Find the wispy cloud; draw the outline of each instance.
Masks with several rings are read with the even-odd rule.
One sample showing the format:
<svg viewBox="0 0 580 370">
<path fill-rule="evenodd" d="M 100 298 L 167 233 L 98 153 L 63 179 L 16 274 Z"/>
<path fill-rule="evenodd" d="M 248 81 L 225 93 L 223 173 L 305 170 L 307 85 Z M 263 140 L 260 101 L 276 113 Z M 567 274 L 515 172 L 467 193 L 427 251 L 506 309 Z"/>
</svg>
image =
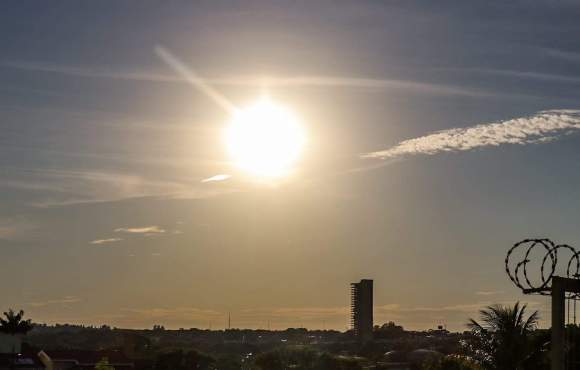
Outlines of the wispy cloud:
<svg viewBox="0 0 580 370">
<path fill-rule="evenodd" d="M 4 218 L 0 219 L 0 240 L 8 240 L 17 241 L 27 240 L 35 237 L 36 227 L 31 221 L 25 218 L 21 217 L 17 217 L 13 218 Z"/>
<path fill-rule="evenodd" d="M 90 244 L 94 244 L 97 245 L 114 243 L 123 240 L 120 238 L 109 238 L 107 239 L 99 239 L 91 241 Z"/>
<path fill-rule="evenodd" d="M 503 291 L 478 291 L 474 294 L 481 296 L 487 296 L 498 295 L 503 293 Z"/>
<path fill-rule="evenodd" d="M 534 144 L 555 140 L 564 135 L 571 133 L 580 129 L 580 110 L 550 110 L 540 112 L 532 116 L 508 120 L 501 122 L 487 123 L 465 128 L 457 128 L 445 130 L 424 136 L 403 141 L 393 147 L 383 150 L 362 154 L 361 158 L 399 159 L 414 155 L 433 155 L 445 152 L 452 152 L 467 151 L 480 148 L 498 146 L 506 144 L 517 144 L 521 145 Z"/>
<path fill-rule="evenodd" d="M 65 75 L 89 78 L 102 78 L 132 81 L 142 81 L 172 83 L 186 83 L 194 81 L 196 85 L 201 84 L 208 87 L 215 86 L 239 86 L 260 87 L 264 86 L 277 87 L 313 87 L 350 88 L 410 91 L 414 93 L 440 95 L 456 95 L 480 97 L 491 96 L 507 96 L 512 94 L 507 94 L 460 86 L 400 79 L 350 76 L 315 75 L 275 76 L 245 76 L 204 78 L 194 75 L 189 78 L 155 72 L 131 71 L 112 71 L 92 67 L 66 66 L 35 62 L 17 61 L 5 61 L 0 63 L 0 67 L 31 71 L 54 73 Z"/>
<path fill-rule="evenodd" d="M 534 79 L 538 80 L 555 82 L 568 83 L 580 83 L 580 78 L 574 75 L 564 75 L 531 71 L 508 70 L 496 69 L 469 69 L 469 71 L 479 73 L 488 74 L 492 74 L 502 76 L 521 78 Z"/>
<path fill-rule="evenodd" d="M 147 226 L 143 227 L 136 227 L 122 228 L 118 228 L 113 231 L 118 232 L 120 232 L 134 234 L 159 234 L 167 232 L 166 231 L 166 230 L 161 228 L 158 226 Z"/>
<path fill-rule="evenodd" d="M 183 80 L 176 76 L 146 72 L 125 71 L 121 72 L 115 72 L 108 70 L 75 66 L 67 66 L 36 62 L 16 61 L 5 61 L 0 64 L 3 67 L 30 71 L 54 73 L 72 76 L 91 78 L 100 78 L 158 82 L 180 82 Z"/>
<path fill-rule="evenodd" d="M 541 48 L 540 50 L 545 53 L 546 53 L 551 56 L 565 60 L 567 60 L 573 62 L 580 62 L 580 52 L 567 51 L 555 49 L 547 48 Z"/>
<path fill-rule="evenodd" d="M 8 168 L 9 179 L 0 179 L 0 188 L 15 188 L 36 191 L 44 195 L 42 201 L 34 201 L 33 205 L 39 207 L 108 201 L 112 201 L 149 196 L 178 197 L 205 197 L 211 194 L 210 190 L 199 191 L 190 184 L 186 182 L 147 178 L 137 174 L 126 174 L 96 170 L 88 170 L 37 168 L 26 169 L 22 168 Z"/>
<path fill-rule="evenodd" d="M 166 235 L 170 233 L 176 235 L 184 233 L 177 229 L 171 230 L 167 230 L 159 226 L 155 225 L 150 226 L 130 227 L 123 227 L 114 229 L 113 232 L 118 233 L 122 233 L 135 235 L 145 237 L 152 237 Z M 124 240 L 121 238 L 116 237 L 112 238 L 106 238 L 94 240 L 89 243 L 95 245 L 109 244 L 118 242 Z"/>
<path fill-rule="evenodd" d="M 64 305 L 73 304 L 81 302 L 81 299 L 77 297 L 71 296 L 67 296 L 59 299 L 54 299 L 43 301 L 33 302 L 29 303 L 29 306 L 34 307 L 43 307 L 51 305 Z"/>
<path fill-rule="evenodd" d="M 217 182 L 224 181 L 230 178 L 231 176 L 232 175 L 224 174 L 219 174 L 202 180 L 200 181 L 204 183 L 209 182 Z"/>
<path fill-rule="evenodd" d="M 456 95 L 478 97 L 488 97 L 501 95 L 505 94 L 480 89 L 444 84 L 440 84 L 417 81 L 395 79 L 375 78 L 344 76 L 307 76 L 278 77 L 260 78 L 261 85 L 281 87 L 300 87 L 305 86 L 338 88 L 342 87 L 347 88 L 354 88 L 380 90 L 399 90 L 422 94 L 439 95 Z"/>
<path fill-rule="evenodd" d="M 110 322 L 112 321 L 125 327 L 150 327 L 156 324 L 161 324 L 170 327 L 182 327 L 201 326 L 205 327 L 210 321 L 224 323 L 225 313 L 209 309 L 205 309 L 193 307 L 153 307 L 151 308 L 129 308 L 121 309 Z"/>
<path fill-rule="evenodd" d="M 258 320 L 265 317 L 272 319 L 298 319 L 303 320 L 331 318 L 344 317 L 348 315 L 349 309 L 348 307 L 282 307 L 278 308 L 262 308 L 258 309 L 254 308 L 248 309 L 244 309 L 236 315 L 246 320 Z"/>
</svg>

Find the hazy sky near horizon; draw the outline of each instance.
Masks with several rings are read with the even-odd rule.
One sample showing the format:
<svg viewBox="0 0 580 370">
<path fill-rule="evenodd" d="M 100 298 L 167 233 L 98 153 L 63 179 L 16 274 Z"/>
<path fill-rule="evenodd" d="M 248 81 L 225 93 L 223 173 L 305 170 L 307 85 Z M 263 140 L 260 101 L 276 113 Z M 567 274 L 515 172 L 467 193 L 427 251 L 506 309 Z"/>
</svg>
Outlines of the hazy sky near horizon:
<svg viewBox="0 0 580 370">
<path fill-rule="evenodd" d="M 393 320 L 411 329 L 427 329 L 443 323 L 453 330 L 463 330 L 466 319 L 487 303 L 525 301 L 546 316 L 546 299 L 522 296 L 505 276 L 503 260 L 510 245 L 524 238 L 539 236 L 579 246 L 580 160 L 580 3 L 573 1 L 355 1 L 116 1 L 47 3 L 22 1 L 3 3 L 0 15 L 0 251 L 3 263 L 0 272 L 1 309 L 23 308 L 34 321 L 104 324 L 125 327 L 223 327 L 231 311 L 233 327 L 323 327 L 344 330 L 348 321 L 349 283 L 364 278 L 375 279 L 375 323 Z M 300 116 L 308 138 L 293 175 L 266 184 L 234 169 L 222 139 L 229 114 L 181 77 L 157 55 L 156 46 L 171 52 L 236 106 L 249 105 L 264 92 Z"/>
</svg>

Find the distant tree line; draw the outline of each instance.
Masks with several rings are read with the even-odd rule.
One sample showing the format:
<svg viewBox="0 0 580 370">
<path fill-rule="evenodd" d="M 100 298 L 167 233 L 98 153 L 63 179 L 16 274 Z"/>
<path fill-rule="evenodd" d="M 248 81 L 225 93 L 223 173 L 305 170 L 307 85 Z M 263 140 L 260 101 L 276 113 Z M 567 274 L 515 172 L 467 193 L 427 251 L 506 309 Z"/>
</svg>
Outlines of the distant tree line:
<svg viewBox="0 0 580 370">
<path fill-rule="evenodd" d="M 386 355 L 388 351 L 400 353 L 394 359 L 403 362 L 408 361 L 407 355 L 419 348 L 436 351 L 441 354 L 419 364 L 412 364 L 418 370 L 549 370 L 549 349 L 550 331 L 537 329 L 539 317 L 537 312 L 527 313 L 527 306 L 517 303 L 512 306 L 491 305 L 481 310 L 478 320 L 470 319 L 467 334 L 453 334 L 442 330 L 430 332 L 408 332 L 392 321 L 374 328 L 374 341 L 362 344 L 357 343 L 351 332 L 343 333 L 332 331 L 310 331 L 301 328 L 275 331 L 236 329 L 217 331 L 195 329 L 167 330 L 159 324 L 151 330 L 134 330 L 99 327 L 33 325 L 30 319 L 24 319 L 24 311 L 7 310 L 0 319 L 0 331 L 9 335 L 21 335 L 31 332 L 27 339 L 41 349 L 56 348 L 93 350 L 109 348 L 122 350 L 128 357 L 140 362 L 140 369 L 149 370 L 240 370 L 280 370 L 284 369 L 311 370 L 357 370 L 370 365 L 379 370 L 387 362 Z M 569 341 L 567 345 L 567 356 L 580 359 L 580 343 Z M 566 330 L 567 338 L 580 338 L 580 326 L 570 324 Z M 114 370 L 104 358 L 97 366 L 96 370 Z"/>
</svg>

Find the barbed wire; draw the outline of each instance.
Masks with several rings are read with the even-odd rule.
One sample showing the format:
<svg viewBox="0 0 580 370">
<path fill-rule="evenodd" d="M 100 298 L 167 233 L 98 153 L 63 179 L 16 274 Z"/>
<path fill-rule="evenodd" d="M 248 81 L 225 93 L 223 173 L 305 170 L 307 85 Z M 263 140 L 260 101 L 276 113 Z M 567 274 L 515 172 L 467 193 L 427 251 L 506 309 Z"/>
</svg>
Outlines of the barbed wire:
<svg viewBox="0 0 580 370">
<path fill-rule="evenodd" d="M 551 283 L 552 279 L 555 275 L 558 267 L 558 251 L 563 250 L 569 250 L 572 254 L 566 265 L 566 277 L 580 279 L 580 252 L 571 246 L 566 244 L 556 244 L 548 238 L 543 239 L 525 239 L 515 244 L 508 250 L 505 261 L 505 266 L 506 272 L 512 282 L 525 293 L 530 293 L 546 295 L 550 295 Z M 531 261 L 530 256 L 532 252 L 535 248 L 540 248 L 546 251 L 541 261 L 540 270 L 540 282 L 536 279 L 533 283 L 528 276 L 528 266 Z M 513 254 L 517 250 L 524 250 L 523 256 L 520 261 L 512 261 Z"/>
</svg>

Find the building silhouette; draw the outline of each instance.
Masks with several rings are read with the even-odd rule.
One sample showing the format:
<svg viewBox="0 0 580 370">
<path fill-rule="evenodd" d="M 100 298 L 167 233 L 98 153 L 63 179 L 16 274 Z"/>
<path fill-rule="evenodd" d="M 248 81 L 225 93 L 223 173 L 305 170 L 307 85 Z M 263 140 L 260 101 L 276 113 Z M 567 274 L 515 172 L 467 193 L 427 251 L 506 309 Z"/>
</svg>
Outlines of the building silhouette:
<svg viewBox="0 0 580 370">
<path fill-rule="evenodd" d="M 373 336 L 373 280 L 369 279 L 364 279 L 357 283 L 351 283 L 351 326 L 357 338 L 361 341 L 365 341 L 372 340 Z"/>
</svg>

